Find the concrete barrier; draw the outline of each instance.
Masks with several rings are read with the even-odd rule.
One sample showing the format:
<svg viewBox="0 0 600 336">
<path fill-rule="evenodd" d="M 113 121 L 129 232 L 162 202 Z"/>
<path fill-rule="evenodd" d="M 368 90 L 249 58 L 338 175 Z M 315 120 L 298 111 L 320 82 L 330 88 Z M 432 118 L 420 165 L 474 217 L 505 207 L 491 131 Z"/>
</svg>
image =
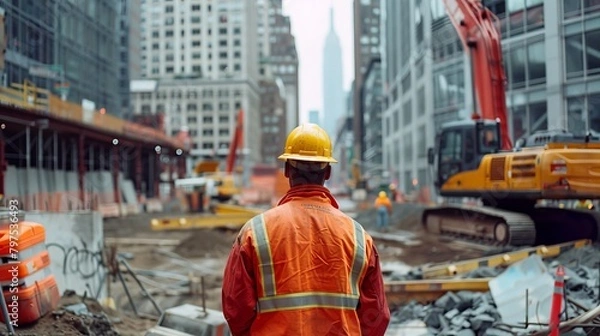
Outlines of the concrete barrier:
<svg viewBox="0 0 600 336">
<path fill-rule="evenodd" d="M 103 224 L 101 214 L 97 212 L 83 212 L 61 213 L 29 212 L 25 213 L 25 220 L 42 224 L 46 230 L 46 244 L 51 260 L 51 269 L 56 278 L 60 294 L 68 289 L 73 290 L 78 294 L 83 295 L 86 291 L 88 296 L 98 297 L 99 299 L 106 298 L 107 290 L 105 279 L 107 270 L 101 265 L 103 249 Z"/>
</svg>

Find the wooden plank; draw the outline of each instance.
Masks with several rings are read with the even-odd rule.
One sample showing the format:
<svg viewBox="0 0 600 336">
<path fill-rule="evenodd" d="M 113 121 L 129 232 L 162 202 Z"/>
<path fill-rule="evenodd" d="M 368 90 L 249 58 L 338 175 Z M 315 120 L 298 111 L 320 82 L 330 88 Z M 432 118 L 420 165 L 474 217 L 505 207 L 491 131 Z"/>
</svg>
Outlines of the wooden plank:
<svg viewBox="0 0 600 336">
<path fill-rule="evenodd" d="M 181 242 L 181 240 L 173 239 L 162 239 L 140 238 L 125 238 L 109 237 L 105 237 L 105 243 L 108 245 L 140 245 L 163 246 L 178 246 Z"/>
</svg>

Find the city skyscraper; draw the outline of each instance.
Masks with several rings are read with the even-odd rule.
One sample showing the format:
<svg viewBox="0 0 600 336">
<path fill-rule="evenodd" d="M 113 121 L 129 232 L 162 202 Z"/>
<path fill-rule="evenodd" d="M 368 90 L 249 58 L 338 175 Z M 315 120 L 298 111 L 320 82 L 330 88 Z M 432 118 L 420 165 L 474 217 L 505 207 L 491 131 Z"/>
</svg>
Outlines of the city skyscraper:
<svg viewBox="0 0 600 336">
<path fill-rule="evenodd" d="M 141 44 L 139 43 L 141 38 L 141 0 L 120 0 L 117 9 L 119 13 L 118 47 L 119 70 L 119 88 L 121 116 L 126 119 L 131 117 L 130 100 L 130 80 L 139 78 L 141 75 Z"/>
<path fill-rule="evenodd" d="M 242 162 L 245 174 L 250 171 L 251 166 L 261 161 L 261 142 L 251 140 L 261 131 L 260 104 L 257 10 L 255 1 L 235 0 L 224 0 L 216 1 L 204 0 L 191 2 L 159 0 L 142 3 L 142 76 L 148 80 L 133 82 L 131 104 L 136 114 L 165 114 L 165 130 L 170 136 L 187 129 L 192 140 L 190 159 L 195 163 L 207 158 L 224 160 L 229 152 L 230 142 L 234 133 L 238 111 L 244 108 L 244 147 L 237 162 Z"/>
<path fill-rule="evenodd" d="M 109 114 L 120 115 L 118 76 L 120 63 L 115 60 L 118 46 L 117 40 L 119 13 L 116 1 L 104 0 L 92 1 L 33 1 L 29 2 L 0 0 L 0 8 L 5 9 L 5 32 L 8 39 L 4 56 L 6 83 L 22 83 L 26 79 L 32 81 L 37 87 L 48 89 L 72 102 L 81 103 L 83 99 L 93 101 L 98 109 L 104 107 Z"/>
<path fill-rule="evenodd" d="M 354 138 L 356 142 L 355 147 L 355 151 L 357 154 L 357 159 L 371 163 L 379 164 L 382 162 L 372 162 L 372 158 L 366 157 L 365 153 L 373 153 L 372 147 L 364 143 L 366 135 L 365 127 L 369 126 L 374 129 L 381 128 L 381 122 L 380 118 L 373 120 L 368 124 L 365 120 L 365 114 L 372 113 L 369 111 L 365 111 L 365 104 L 364 97 L 366 88 L 364 88 L 368 70 L 374 60 L 380 60 L 380 30 L 381 18 L 380 1 L 374 0 L 354 0 L 354 77 L 356 89 L 353 99 L 353 107 L 354 115 L 353 124 Z M 378 78 L 372 78 L 372 81 L 380 81 L 381 74 L 376 70 L 369 75 Z M 381 98 L 381 92 L 378 96 L 372 97 L 376 100 Z"/>
<path fill-rule="evenodd" d="M 323 127 L 328 133 L 334 142 L 337 137 L 338 119 L 342 118 L 345 110 L 344 105 L 345 102 L 343 88 L 343 76 L 341 46 L 339 38 L 335 31 L 334 24 L 334 11 L 330 8 L 330 29 L 326 38 L 324 47 L 323 76 L 323 116 L 322 114 Z"/>
</svg>

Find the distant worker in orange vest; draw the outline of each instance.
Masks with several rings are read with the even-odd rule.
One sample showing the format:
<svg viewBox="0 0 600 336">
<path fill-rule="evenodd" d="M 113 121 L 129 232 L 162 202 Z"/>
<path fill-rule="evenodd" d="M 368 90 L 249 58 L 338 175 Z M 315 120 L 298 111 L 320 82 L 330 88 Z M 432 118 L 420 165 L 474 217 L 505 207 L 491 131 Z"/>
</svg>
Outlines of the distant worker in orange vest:
<svg viewBox="0 0 600 336">
<path fill-rule="evenodd" d="M 383 336 L 390 321 L 390 312 L 386 300 L 378 252 L 371 237 L 360 224 L 339 210 L 338 203 L 324 184 L 331 176 L 331 163 L 338 162 L 333 158 L 330 138 L 324 130 L 315 124 L 304 124 L 291 131 L 286 141 L 284 153 L 278 158 L 285 162 L 284 173 L 291 187 L 275 207 L 251 219 L 244 225 L 234 243 L 224 270 L 222 294 L 222 309 L 233 336 L 258 335 L 358 335 Z"/>
<path fill-rule="evenodd" d="M 377 211 L 377 228 L 380 230 L 387 230 L 389 226 L 389 218 L 392 212 L 392 204 L 385 191 L 380 191 L 379 194 L 374 203 L 374 206 Z"/>
</svg>

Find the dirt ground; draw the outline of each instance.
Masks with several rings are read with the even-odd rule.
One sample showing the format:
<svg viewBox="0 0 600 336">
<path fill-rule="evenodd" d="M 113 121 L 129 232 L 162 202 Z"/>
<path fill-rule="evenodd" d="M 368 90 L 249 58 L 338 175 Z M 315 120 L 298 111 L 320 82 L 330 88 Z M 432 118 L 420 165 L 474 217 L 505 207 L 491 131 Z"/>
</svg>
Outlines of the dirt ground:
<svg viewBox="0 0 600 336">
<path fill-rule="evenodd" d="M 222 272 L 229 251 L 238 231 L 225 230 L 151 231 L 150 220 L 155 217 L 166 217 L 170 214 L 142 214 L 122 218 L 105 219 L 104 224 L 105 238 L 124 238 L 128 243 L 115 246 L 117 251 L 126 259 L 159 306 L 164 309 L 185 303 L 189 303 L 213 309 L 221 310 L 220 300 Z M 59 309 L 59 314 L 49 314 L 30 329 L 19 329 L 19 335 L 120 335 L 133 336 L 142 335 L 155 324 L 159 314 L 131 276 L 124 272 L 125 286 L 115 277 L 109 281 L 109 295 L 114 299 L 117 312 L 106 308 L 103 314 L 97 302 L 87 303 L 89 310 L 98 312 L 94 319 L 87 319 Z M 421 208 L 417 206 L 395 206 L 388 232 L 377 232 L 373 226 L 375 213 L 369 210 L 358 213 L 356 218 L 374 237 L 385 274 L 397 264 L 406 267 L 476 257 L 485 253 L 484 249 L 427 236 L 420 228 L 419 221 Z M 130 291 L 136 310 L 148 318 L 137 317 L 133 312 L 132 305 L 125 292 L 125 287 Z M 62 306 L 81 299 L 75 296 L 63 298 Z"/>
</svg>

